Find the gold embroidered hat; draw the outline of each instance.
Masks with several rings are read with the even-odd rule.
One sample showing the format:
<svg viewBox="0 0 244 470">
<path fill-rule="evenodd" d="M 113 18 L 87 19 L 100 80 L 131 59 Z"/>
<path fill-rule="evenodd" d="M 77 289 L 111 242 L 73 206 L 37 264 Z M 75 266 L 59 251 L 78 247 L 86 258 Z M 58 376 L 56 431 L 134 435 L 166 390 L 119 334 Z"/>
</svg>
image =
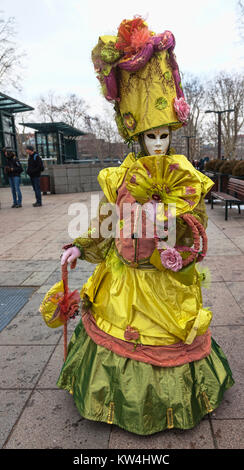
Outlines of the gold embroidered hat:
<svg viewBox="0 0 244 470">
<path fill-rule="evenodd" d="M 169 30 L 157 35 L 148 29 L 147 25 L 141 17 L 134 17 L 134 20 L 123 20 L 119 27 L 117 36 L 101 36 L 96 47 L 92 50 L 92 58 L 97 77 L 101 83 L 102 91 L 106 99 L 115 103 L 116 121 L 120 135 L 127 140 L 135 139 L 137 135 L 149 129 L 165 126 L 169 126 L 174 130 L 186 124 L 189 112 L 189 107 L 184 98 L 178 66 L 174 54 L 175 40 L 173 35 Z"/>
</svg>

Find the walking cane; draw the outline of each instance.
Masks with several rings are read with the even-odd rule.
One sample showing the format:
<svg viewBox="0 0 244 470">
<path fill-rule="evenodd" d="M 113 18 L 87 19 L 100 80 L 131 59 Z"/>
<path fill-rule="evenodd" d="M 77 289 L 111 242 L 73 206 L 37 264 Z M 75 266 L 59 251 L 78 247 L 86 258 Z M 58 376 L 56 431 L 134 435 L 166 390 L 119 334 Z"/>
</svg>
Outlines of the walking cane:
<svg viewBox="0 0 244 470">
<path fill-rule="evenodd" d="M 64 301 L 66 300 L 68 293 L 68 272 L 67 263 L 65 263 L 62 267 L 62 276 L 64 292 Z M 64 362 L 66 361 L 67 355 L 67 327 L 68 319 L 65 315 L 65 321 L 63 329 L 63 333 L 64 349 Z"/>
<path fill-rule="evenodd" d="M 67 355 L 67 328 L 68 320 L 75 317 L 78 314 L 80 297 L 78 291 L 76 290 L 70 293 L 68 287 L 68 266 L 67 261 L 62 267 L 62 277 L 64 292 L 63 298 L 60 307 L 62 311 L 62 316 L 64 320 L 63 332 L 64 350 L 64 361 L 66 361 Z M 72 269 L 75 265 L 71 265 Z"/>
</svg>

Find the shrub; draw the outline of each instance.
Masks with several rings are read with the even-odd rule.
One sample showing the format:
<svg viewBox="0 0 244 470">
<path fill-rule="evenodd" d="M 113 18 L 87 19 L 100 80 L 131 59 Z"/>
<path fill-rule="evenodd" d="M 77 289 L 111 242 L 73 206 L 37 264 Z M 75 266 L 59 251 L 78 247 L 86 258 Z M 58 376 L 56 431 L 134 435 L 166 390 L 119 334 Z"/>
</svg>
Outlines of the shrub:
<svg viewBox="0 0 244 470">
<path fill-rule="evenodd" d="M 216 172 L 220 172 L 220 168 L 223 164 L 223 160 L 219 159 L 218 158 L 215 162 L 215 170 Z"/>
<path fill-rule="evenodd" d="M 214 159 L 212 160 L 210 160 L 205 163 L 205 170 L 215 171 L 215 164 L 216 160 Z"/>
<path fill-rule="evenodd" d="M 232 175 L 235 176 L 244 176 L 244 160 L 242 160 L 237 163 L 236 164 L 233 169 L 232 171 Z"/>
<path fill-rule="evenodd" d="M 234 167 L 237 163 L 237 161 L 235 160 L 225 160 L 221 166 L 220 165 L 219 172 L 220 172 L 224 174 L 232 174 L 232 171 Z"/>
</svg>

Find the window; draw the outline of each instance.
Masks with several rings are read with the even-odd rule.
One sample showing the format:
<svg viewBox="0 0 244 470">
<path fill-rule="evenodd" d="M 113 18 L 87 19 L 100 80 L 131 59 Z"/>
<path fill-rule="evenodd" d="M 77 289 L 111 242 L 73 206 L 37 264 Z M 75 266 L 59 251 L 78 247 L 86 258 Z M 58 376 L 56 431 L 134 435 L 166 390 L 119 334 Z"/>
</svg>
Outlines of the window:
<svg viewBox="0 0 244 470">
<path fill-rule="evenodd" d="M 14 117 L 11 115 L 3 113 L 1 113 L 0 118 L 1 118 L 0 129 L 0 136 L 1 146 L 3 146 L 13 150 L 13 151 L 17 151 L 16 144 L 16 139 L 14 121 Z"/>
</svg>

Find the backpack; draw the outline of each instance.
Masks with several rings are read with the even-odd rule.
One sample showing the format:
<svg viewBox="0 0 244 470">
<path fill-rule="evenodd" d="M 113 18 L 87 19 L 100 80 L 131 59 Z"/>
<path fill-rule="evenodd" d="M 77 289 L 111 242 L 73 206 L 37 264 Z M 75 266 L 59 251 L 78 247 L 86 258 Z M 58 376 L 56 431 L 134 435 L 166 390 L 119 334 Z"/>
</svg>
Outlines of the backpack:
<svg viewBox="0 0 244 470">
<path fill-rule="evenodd" d="M 41 164 L 41 166 L 40 171 L 43 172 L 45 170 L 43 162 L 40 156 L 36 153 L 34 155 L 34 160 L 36 160 L 36 157 L 39 156 Z"/>
<path fill-rule="evenodd" d="M 41 164 L 41 172 L 43 172 L 45 168 L 44 167 L 44 166 L 43 162 L 40 156 Z"/>
</svg>

